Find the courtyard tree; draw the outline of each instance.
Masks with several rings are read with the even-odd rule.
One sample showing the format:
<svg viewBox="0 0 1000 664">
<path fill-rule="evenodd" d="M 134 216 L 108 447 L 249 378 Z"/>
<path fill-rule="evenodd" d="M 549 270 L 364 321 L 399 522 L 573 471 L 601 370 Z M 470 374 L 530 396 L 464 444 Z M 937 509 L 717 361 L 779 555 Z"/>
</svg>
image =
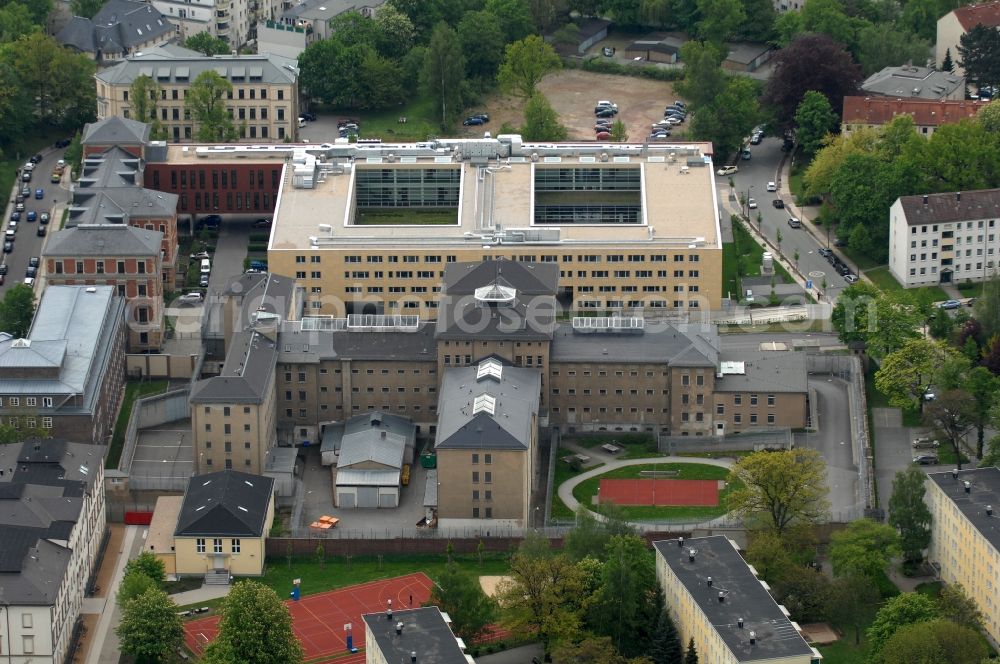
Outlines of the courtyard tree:
<svg viewBox="0 0 1000 664">
<path fill-rule="evenodd" d="M 657 597 L 658 588 L 653 561 L 646 541 L 635 535 L 622 536 L 612 536 L 606 547 L 605 559 L 601 571 L 601 580 L 589 614 L 600 618 L 588 621 L 593 631 L 609 636 L 619 652 L 628 656 L 639 656 L 648 649 L 647 637 L 651 635 L 651 627 L 656 623 Z"/>
<path fill-rule="evenodd" d="M 556 664 L 650 664 L 651 660 L 646 657 L 640 657 L 629 659 L 619 653 L 612 644 L 612 640 L 607 637 L 595 636 L 583 631 L 579 640 L 568 640 L 559 644 L 552 652 L 552 662 Z"/>
<path fill-rule="evenodd" d="M 817 523 L 826 517 L 829 509 L 825 462 L 817 450 L 797 448 L 789 450 L 755 452 L 743 457 L 732 467 L 728 481 L 737 487 L 729 494 L 729 509 L 748 520 L 751 524 L 772 530 L 780 536 L 795 525 Z"/>
<path fill-rule="evenodd" d="M 941 435 L 952 448 L 956 457 L 956 468 L 961 469 L 964 450 L 963 442 L 966 435 L 972 429 L 975 416 L 975 405 L 965 390 L 949 390 L 939 395 L 926 406 L 924 413 L 924 422 L 933 428 L 936 434 Z"/>
<path fill-rule="evenodd" d="M 863 576 L 850 575 L 837 578 L 832 581 L 826 604 L 827 618 L 842 628 L 853 628 L 855 646 L 860 645 L 860 636 L 862 627 L 870 622 L 880 599 L 879 587 L 870 579 Z"/>
<path fill-rule="evenodd" d="M 880 653 L 883 647 L 893 634 L 903 626 L 933 620 L 939 616 L 939 609 L 935 601 L 927 595 L 913 592 L 905 592 L 887 600 L 877 613 L 867 632 L 870 643 L 870 652 L 874 654 Z"/>
<path fill-rule="evenodd" d="M 199 141 L 210 142 L 221 142 L 235 140 L 239 133 L 227 111 L 225 97 L 233 88 L 232 84 L 213 70 L 209 69 L 198 75 L 189 87 L 184 103 L 197 127 L 196 137 Z"/>
<path fill-rule="evenodd" d="M 133 572 L 140 572 L 152 580 L 158 585 L 164 583 L 166 576 L 164 563 L 151 552 L 146 551 L 141 553 L 135 558 L 127 562 L 124 571 L 126 575 Z"/>
<path fill-rule="evenodd" d="M 172 661 L 174 652 L 183 640 L 183 626 L 175 604 L 165 592 L 156 588 L 150 588 L 141 594 L 127 601 L 124 606 L 119 624 L 116 630 L 121 651 L 134 657 L 139 661 L 148 662 Z"/>
<path fill-rule="evenodd" d="M 904 563 L 914 564 L 923 561 L 924 551 L 930 543 L 932 516 L 924 500 L 926 475 L 917 466 L 910 466 L 905 470 L 897 472 L 893 480 L 893 489 L 889 504 L 889 524 L 897 530 Z"/>
<path fill-rule="evenodd" d="M 938 598 L 938 602 L 940 609 L 940 614 L 947 617 L 951 621 L 977 631 L 983 630 L 983 616 L 975 601 L 966 592 L 961 583 L 949 583 L 942 586 Z"/>
<path fill-rule="evenodd" d="M 447 23 L 441 22 L 436 25 L 424 56 L 423 68 L 421 72 L 421 83 L 424 90 L 441 108 L 441 128 L 447 127 L 457 118 L 462 106 L 461 88 L 465 73 L 465 62 L 460 43 L 453 30 Z"/>
<path fill-rule="evenodd" d="M 984 451 L 985 427 L 990 423 L 990 411 L 1000 392 L 1000 378 L 992 374 L 986 367 L 979 366 L 971 369 L 968 374 L 964 386 L 965 390 L 972 399 L 972 423 L 977 432 L 976 456 L 982 458 Z"/>
<path fill-rule="evenodd" d="M 210 664 L 228 664 L 238 662 L 254 662 L 258 664 L 301 664 L 303 658 L 302 647 L 292 630 L 291 618 L 288 608 L 271 588 L 254 581 L 240 581 L 233 585 L 219 609 L 221 617 L 218 636 L 206 649 L 203 662 Z"/>
<path fill-rule="evenodd" d="M 504 58 L 499 70 L 498 79 L 501 88 L 524 98 L 531 98 L 535 93 L 537 85 L 546 74 L 561 68 L 561 61 L 551 45 L 545 42 L 543 38 L 537 35 L 531 35 L 521 40 L 506 45 Z"/>
<path fill-rule="evenodd" d="M 937 664 L 979 664 L 987 658 L 988 651 L 985 639 L 975 630 L 949 620 L 940 619 L 902 626 L 888 639 L 881 651 L 881 661 L 885 664 L 912 664 L 922 662 Z"/>
<path fill-rule="evenodd" d="M 524 108 L 525 123 L 521 130 L 521 134 L 525 140 L 536 141 L 561 141 L 567 138 L 567 129 L 559 121 L 558 115 L 551 106 L 543 93 L 536 92 L 527 102 Z"/>
<path fill-rule="evenodd" d="M 0 330 L 10 334 L 15 338 L 25 338 L 30 328 L 35 309 L 35 302 L 34 291 L 27 285 L 18 283 L 8 289 L 0 303 Z"/>
<path fill-rule="evenodd" d="M 955 352 L 941 342 L 922 338 L 906 340 L 901 347 L 885 356 L 879 369 L 875 375 L 875 387 L 889 399 L 889 403 L 894 406 L 922 410 L 923 396 L 930 386 L 937 367 L 941 365 L 948 355 Z"/>
<path fill-rule="evenodd" d="M 849 523 L 846 529 L 836 532 L 831 536 L 830 559 L 835 576 L 860 576 L 872 579 L 884 574 L 892 559 L 899 551 L 899 536 L 893 527 L 875 522 L 869 519 L 861 519 Z"/>
<path fill-rule="evenodd" d="M 151 138 L 158 140 L 166 140 L 167 134 L 157 112 L 157 108 L 161 93 L 161 88 L 157 82 L 148 75 L 140 75 L 134 79 L 129 91 L 129 95 L 133 117 L 149 124 Z"/>
<path fill-rule="evenodd" d="M 158 584 L 140 570 L 133 570 L 124 575 L 118 589 L 116 600 L 120 607 L 124 608 L 128 601 L 143 594 L 150 589 L 158 589 Z"/>
<path fill-rule="evenodd" d="M 808 158 L 818 151 L 827 135 L 836 129 L 839 117 L 830 105 L 829 100 L 821 92 L 810 90 L 805 93 L 795 112 L 796 141 Z"/>
<path fill-rule="evenodd" d="M 483 590 L 477 579 L 461 570 L 454 562 L 449 562 L 444 571 L 437 580 L 432 590 L 429 604 L 437 606 L 451 617 L 453 631 L 468 642 L 473 642 L 494 619 L 495 605 Z"/>
<path fill-rule="evenodd" d="M 209 32 L 199 32 L 189 37 L 185 40 L 183 45 L 187 48 L 197 51 L 205 56 L 224 55 L 229 53 L 232 49 L 228 42 L 223 39 L 217 37 L 213 37 Z"/>
</svg>

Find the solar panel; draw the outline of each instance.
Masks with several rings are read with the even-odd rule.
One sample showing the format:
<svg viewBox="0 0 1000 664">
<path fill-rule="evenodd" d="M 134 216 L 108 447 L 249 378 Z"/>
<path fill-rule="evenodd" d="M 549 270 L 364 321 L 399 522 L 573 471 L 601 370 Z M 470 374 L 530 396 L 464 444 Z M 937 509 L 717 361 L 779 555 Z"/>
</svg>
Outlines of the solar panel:
<svg viewBox="0 0 1000 664">
<path fill-rule="evenodd" d="M 347 319 L 341 318 L 335 318 L 331 316 L 309 316 L 303 318 L 300 323 L 300 331 L 343 331 L 347 329 Z"/>
<path fill-rule="evenodd" d="M 347 330 L 354 330 L 363 329 L 371 331 L 416 331 L 419 326 L 419 317 L 412 315 L 385 315 L 363 314 L 349 314 L 347 320 Z"/>
<path fill-rule="evenodd" d="M 572 321 L 573 330 L 606 331 L 637 330 L 644 330 L 644 319 L 640 317 L 574 317 Z"/>
</svg>

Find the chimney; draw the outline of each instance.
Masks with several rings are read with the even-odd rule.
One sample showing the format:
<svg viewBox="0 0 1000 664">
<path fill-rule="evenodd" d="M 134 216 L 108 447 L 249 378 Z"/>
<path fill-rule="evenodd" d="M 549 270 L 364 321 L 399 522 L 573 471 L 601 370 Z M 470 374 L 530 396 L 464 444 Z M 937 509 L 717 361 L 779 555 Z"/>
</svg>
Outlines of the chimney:
<svg viewBox="0 0 1000 664">
<path fill-rule="evenodd" d="M 755 645 L 756 641 L 756 632 L 751 630 L 749 633 L 749 641 L 751 646 Z"/>
<path fill-rule="evenodd" d="M 959 202 L 961 201 L 961 192 L 956 192 L 956 201 Z"/>
<path fill-rule="evenodd" d="M 711 587 L 713 584 L 713 580 L 711 576 L 708 576 L 707 579 L 707 583 L 708 587 Z"/>
<path fill-rule="evenodd" d="M 965 481 L 964 484 L 964 489 L 966 494 L 970 494 L 971 492 L 971 482 L 969 481 Z"/>
<path fill-rule="evenodd" d="M 383 430 L 382 432 L 381 430 L 381 436 L 380 434 L 381 439 L 385 440 L 387 436 L 387 432 Z"/>
<path fill-rule="evenodd" d="M 417 661 L 417 655 L 415 651 L 411 651 L 410 655 L 410 659 L 411 663 L 413 663 Z"/>
<path fill-rule="evenodd" d="M 744 619 L 742 618 L 738 618 L 738 627 L 739 629 L 743 629 L 744 627 Z"/>
<path fill-rule="evenodd" d="M 386 610 L 386 614 L 387 620 L 391 621 L 392 619 L 392 610 L 393 609 L 389 608 Z"/>
<path fill-rule="evenodd" d="M 992 505 L 987 505 L 986 508 L 986 513 L 988 517 L 992 517 L 993 515 L 993 510 Z"/>
<path fill-rule="evenodd" d="M 928 204 L 929 200 L 929 199 L 928 195 L 924 194 L 922 198 L 923 198 L 923 204 L 926 205 Z"/>
<path fill-rule="evenodd" d="M 683 537 L 679 537 L 678 540 L 678 547 L 683 547 L 684 543 L 684 539 Z"/>
<path fill-rule="evenodd" d="M 725 598 L 725 594 L 723 591 L 719 591 L 718 595 L 718 599 L 719 603 L 724 603 Z"/>
<path fill-rule="evenodd" d="M 403 623 L 402 621 L 398 621 L 395 626 L 395 630 L 397 635 L 401 635 L 403 628 Z"/>
</svg>

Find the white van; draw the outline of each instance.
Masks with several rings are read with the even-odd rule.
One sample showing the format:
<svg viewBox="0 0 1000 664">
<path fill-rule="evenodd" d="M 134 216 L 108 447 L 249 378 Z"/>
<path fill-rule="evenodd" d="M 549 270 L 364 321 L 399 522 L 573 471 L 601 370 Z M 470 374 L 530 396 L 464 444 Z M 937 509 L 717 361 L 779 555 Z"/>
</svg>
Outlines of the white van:
<svg viewBox="0 0 1000 664">
<path fill-rule="evenodd" d="M 211 270 L 211 263 L 209 259 L 202 259 L 200 263 L 200 270 L 201 274 L 209 274 Z"/>
<path fill-rule="evenodd" d="M 306 126 L 306 122 L 305 118 L 300 116 L 299 118 L 298 116 L 298 128 L 303 128 Z"/>
</svg>

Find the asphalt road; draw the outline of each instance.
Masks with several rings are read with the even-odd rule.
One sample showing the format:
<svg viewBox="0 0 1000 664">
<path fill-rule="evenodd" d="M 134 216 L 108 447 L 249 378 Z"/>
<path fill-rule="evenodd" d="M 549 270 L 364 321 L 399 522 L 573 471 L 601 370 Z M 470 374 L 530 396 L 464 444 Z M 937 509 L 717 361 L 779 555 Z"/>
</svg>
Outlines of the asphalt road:
<svg viewBox="0 0 1000 664">
<path fill-rule="evenodd" d="M 31 196 L 25 199 L 25 211 L 21 216 L 16 235 L 13 252 L 3 255 L 2 262 L 9 267 L 4 283 L 0 288 L 0 294 L 4 293 L 7 288 L 24 280 L 30 257 L 41 257 L 45 239 L 36 235 L 38 222 L 26 222 L 27 212 L 34 210 L 40 216 L 42 212 L 49 212 L 52 219 L 49 225 L 49 233 L 58 229 L 60 221 L 53 212 L 57 202 L 66 203 L 70 193 L 59 185 L 50 183 L 50 176 L 57 161 L 63 157 L 64 149 L 48 149 L 42 153 L 44 158 L 34 169 L 32 181 L 28 185 L 31 189 Z M 16 195 L 23 185 L 19 176 L 15 190 L 11 190 L 10 201 L 5 209 L 2 228 L 7 230 L 11 214 L 14 210 Z M 35 198 L 35 191 L 38 187 L 44 190 L 44 197 L 41 201 Z M 31 156 L 26 154 L 24 162 Z M 69 181 L 64 176 L 64 182 Z"/>
<path fill-rule="evenodd" d="M 805 228 L 793 229 L 788 224 L 790 213 L 787 209 L 776 209 L 771 201 L 779 197 L 787 204 L 791 199 L 790 195 L 767 191 L 767 182 L 778 182 L 778 169 L 783 155 L 781 138 L 768 137 L 761 144 L 750 146 L 752 159 L 738 161 L 739 171 L 733 177 L 736 189 L 743 196 L 754 198 L 758 204 L 757 210 L 750 210 L 750 220 L 756 224 L 757 211 L 761 213 L 764 234 L 772 241 L 776 241 L 776 231 L 780 228 L 782 235 L 781 252 L 792 263 L 795 251 L 799 252 L 799 269 L 819 287 L 824 277 L 827 281 L 826 293 L 832 302 L 846 286 L 846 282 L 818 252 L 819 247 L 826 246 L 825 237 L 820 244 Z M 721 185 L 727 183 L 730 176 L 716 176 Z"/>
<path fill-rule="evenodd" d="M 850 417 L 845 417 L 849 411 L 847 384 L 841 379 L 822 375 L 810 376 L 809 385 L 816 395 L 819 431 L 796 435 L 797 443 L 805 447 L 819 450 L 827 464 L 827 481 L 832 515 L 835 521 L 841 515 L 846 519 L 858 518 L 865 506 L 860 498 L 858 468 L 852 453 Z"/>
</svg>

